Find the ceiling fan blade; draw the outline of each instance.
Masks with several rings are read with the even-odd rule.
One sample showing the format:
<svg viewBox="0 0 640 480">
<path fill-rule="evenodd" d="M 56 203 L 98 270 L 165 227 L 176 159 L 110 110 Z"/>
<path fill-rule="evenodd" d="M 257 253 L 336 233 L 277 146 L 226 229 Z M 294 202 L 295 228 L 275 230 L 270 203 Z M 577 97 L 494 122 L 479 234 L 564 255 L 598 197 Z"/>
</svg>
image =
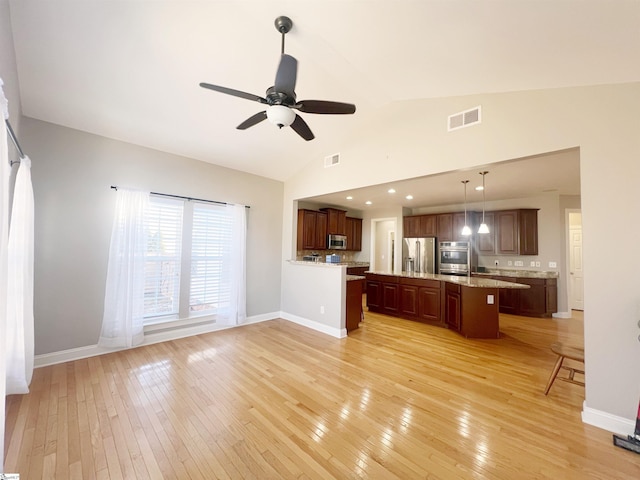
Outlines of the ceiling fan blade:
<svg viewBox="0 0 640 480">
<path fill-rule="evenodd" d="M 295 97 L 295 93 L 294 93 L 297 75 L 297 60 L 293 57 L 286 54 L 282 54 L 279 66 L 276 75 L 274 90 L 279 93 L 284 93 L 291 97 Z"/>
<path fill-rule="evenodd" d="M 315 138 L 314 135 L 305 121 L 300 116 L 296 114 L 296 117 L 292 124 L 290 125 L 292 129 L 307 141 L 309 141 Z"/>
<path fill-rule="evenodd" d="M 356 110 L 356 106 L 352 104 L 328 101 L 314 100 L 303 100 L 296 103 L 293 107 L 304 113 L 325 114 L 353 114 Z"/>
<path fill-rule="evenodd" d="M 222 93 L 242 98 L 249 100 L 256 101 L 263 104 L 267 104 L 267 100 L 259 96 L 237 90 L 215 85 L 206 83 L 200 83 L 199 85 L 204 88 L 216 91 Z"/>
<path fill-rule="evenodd" d="M 257 124 L 266 119 L 267 117 L 266 111 L 262 111 L 250 117 L 235 128 L 240 130 L 244 130 Z"/>
</svg>

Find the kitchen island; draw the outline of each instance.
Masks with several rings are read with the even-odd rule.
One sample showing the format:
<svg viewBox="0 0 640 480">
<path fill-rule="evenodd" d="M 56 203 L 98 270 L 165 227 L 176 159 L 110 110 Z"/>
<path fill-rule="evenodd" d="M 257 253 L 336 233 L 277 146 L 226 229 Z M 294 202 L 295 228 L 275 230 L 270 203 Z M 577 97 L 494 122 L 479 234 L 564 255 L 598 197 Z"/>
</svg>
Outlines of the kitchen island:
<svg viewBox="0 0 640 480">
<path fill-rule="evenodd" d="M 402 272 L 396 273 L 369 271 L 365 274 L 366 278 L 367 306 L 370 311 L 427 323 L 452 329 L 469 338 L 499 338 L 499 290 L 504 289 L 529 289 L 528 285 L 486 278 Z"/>
</svg>

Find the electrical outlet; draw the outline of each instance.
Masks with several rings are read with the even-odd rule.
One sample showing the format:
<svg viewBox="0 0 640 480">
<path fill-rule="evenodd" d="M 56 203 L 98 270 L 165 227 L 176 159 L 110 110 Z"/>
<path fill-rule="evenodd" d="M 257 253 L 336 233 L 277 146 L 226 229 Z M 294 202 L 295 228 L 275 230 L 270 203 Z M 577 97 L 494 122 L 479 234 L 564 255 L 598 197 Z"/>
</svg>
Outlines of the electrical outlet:
<svg viewBox="0 0 640 480">
<path fill-rule="evenodd" d="M 487 295 L 487 304 L 491 305 L 494 304 L 494 295 Z"/>
<path fill-rule="evenodd" d="M 536 267 L 540 267 L 541 266 L 541 262 L 540 261 L 536 261 L 535 264 Z"/>
<path fill-rule="evenodd" d="M 530 265 L 531 267 L 535 267 L 535 261 L 530 261 Z"/>
<path fill-rule="evenodd" d="M 320 306 L 320 314 L 324 314 L 325 312 L 325 308 L 324 306 Z"/>
<path fill-rule="evenodd" d="M 510 260 L 507 262 L 508 266 L 513 266 L 513 261 Z"/>
<path fill-rule="evenodd" d="M 549 264 L 549 268 L 557 268 L 557 263 L 555 262 L 550 261 Z"/>
</svg>

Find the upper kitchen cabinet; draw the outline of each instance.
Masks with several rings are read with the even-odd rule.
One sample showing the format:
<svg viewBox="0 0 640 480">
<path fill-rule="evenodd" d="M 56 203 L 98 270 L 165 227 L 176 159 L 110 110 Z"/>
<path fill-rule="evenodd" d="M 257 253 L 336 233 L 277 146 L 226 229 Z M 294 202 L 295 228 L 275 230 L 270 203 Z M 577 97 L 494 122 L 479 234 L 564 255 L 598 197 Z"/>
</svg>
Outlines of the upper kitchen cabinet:
<svg viewBox="0 0 640 480">
<path fill-rule="evenodd" d="M 321 211 L 327 214 L 327 234 L 331 234 L 348 235 L 346 224 L 346 211 L 332 208 L 322 208 Z"/>
<path fill-rule="evenodd" d="M 446 213 L 442 214 L 437 214 L 437 235 L 438 242 L 450 241 L 454 241 L 453 234 L 453 213 Z"/>
<path fill-rule="evenodd" d="M 477 246 L 479 254 L 492 255 L 538 255 L 538 247 L 537 209 L 519 209 L 513 210 L 485 212 L 485 222 L 489 228 L 489 234 L 477 234 Z"/>
<path fill-rule="evenodd" d="M 346 222 L 347 250 L 356 251 L 361 251 L 362 247 L 362 219 L 358 218 L 346 217 Z"/>
<path fill-rule="evenodd" d="M 484 223 L 489 227 L 489 233 L 476 235 L 478 252 L 481 254 L 492 255 L 496 253 L 496 248 L 495 244 L 496 232 L 494 221 L 494 212 L 484 212 Z M 478 215 L 478 223 L 482 222 L 481 214 Z"/>
<path fill-rule="evenodd" d="M 403 217 L 403 235 L 405 238 L 428 237 L 437 237 L 437 215 L 415 215 L 413 216 L 407 216 Z"/>
<path fill-rule="evenodd" d="M 496 231 L 496 254 L 503 255 L 538 255 L 538 249 L 537 209 L 521 209 L 517 210 L 499 211 L 494 212 L 494 223 Z"/>
<path fill-rule="evenodd" d="M 465 212 L 453 213 L 453 241 L 464 241 L 469 242 L 470 240 L 469 236 L 462 235 L 462 230 L 465 225 Z M 476 212 L 467 212 L 466 224 L 470 227 L 472 232 L 477 231 L 476 218 Z"/>
<path fill-rule="evenodd" d="M 327 213 L 303 209 L 298 209 L 298 215 L 297 238 L 297 250 L 322 250 L 326 249 L 327 225 Z"/>
</svg>

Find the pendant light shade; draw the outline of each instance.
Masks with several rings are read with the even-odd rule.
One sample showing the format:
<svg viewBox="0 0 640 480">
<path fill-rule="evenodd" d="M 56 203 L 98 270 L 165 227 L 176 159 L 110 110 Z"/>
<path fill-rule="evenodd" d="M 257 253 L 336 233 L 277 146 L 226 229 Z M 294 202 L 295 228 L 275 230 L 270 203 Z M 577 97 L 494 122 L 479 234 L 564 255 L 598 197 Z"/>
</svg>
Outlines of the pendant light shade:
<svg viewBox="0 0 640 480">
<path fill-rule="evenodd" d="M 479 235 L 480 234 L 486 234 L 490 233 L 489 229 L 486 223 L 485 222 L 485 190 L 486 192 L 485 185 L 485 175 L 489 173 L 488 171 L 483 171 L 485 172 L 479 172 L 480 175 L 482 175 L 482 179 L 483 185 L 482 183 L 483 201 L 483 211 L 482 222 L 478 230 Z"/>
<path fill-rule="evenodd" d="M 473 233 L 467 222 L 467 184 L 470 180 L 463 180 L 465 181 L 460 182 L 464 184 L 464 210 L 465 218 L 464 227 L 462 228 L 461 235 L 464 236 L 469 236 Z"/>
</svg>

